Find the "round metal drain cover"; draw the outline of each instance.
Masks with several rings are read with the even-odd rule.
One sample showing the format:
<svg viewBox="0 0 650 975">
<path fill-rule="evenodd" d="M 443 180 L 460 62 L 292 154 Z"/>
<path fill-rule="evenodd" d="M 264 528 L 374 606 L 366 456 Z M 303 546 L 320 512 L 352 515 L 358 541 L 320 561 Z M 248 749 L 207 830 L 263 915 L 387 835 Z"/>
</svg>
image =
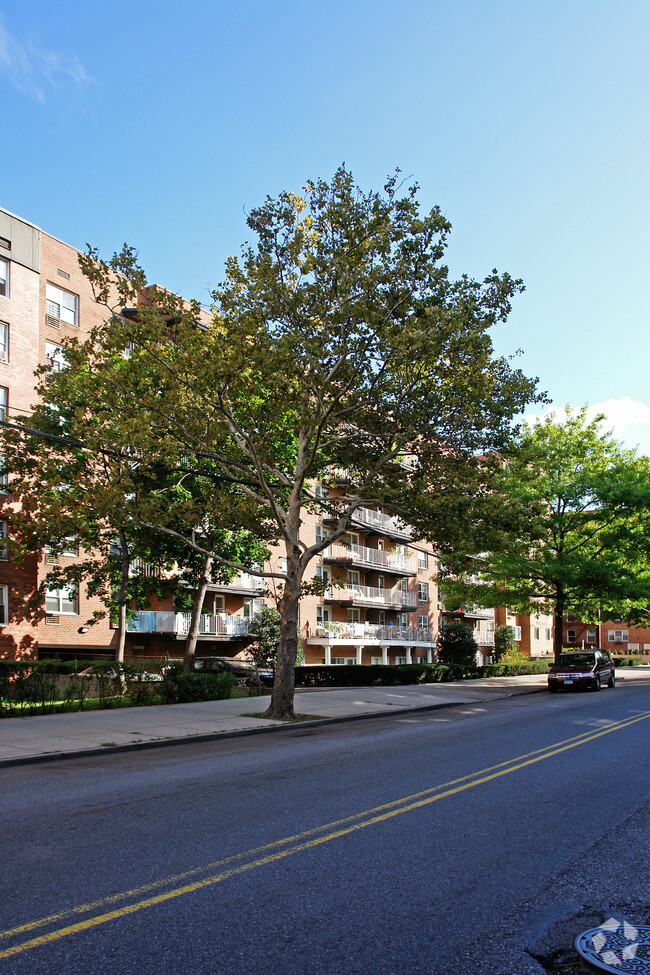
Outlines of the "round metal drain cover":
<svg viewBox="0 0 650 975">
<path fill-rule="evenodd" d="M 642 925 L 634 925 L 627 921 L 611 918 L 598 927 L 582 932 L 575 940 L 574 944 L 579 955 L 586 964 L 587 970 L 595 973 L 606 972 L 621 975 L 650 975 L 650 926 Z"/>
</svg>

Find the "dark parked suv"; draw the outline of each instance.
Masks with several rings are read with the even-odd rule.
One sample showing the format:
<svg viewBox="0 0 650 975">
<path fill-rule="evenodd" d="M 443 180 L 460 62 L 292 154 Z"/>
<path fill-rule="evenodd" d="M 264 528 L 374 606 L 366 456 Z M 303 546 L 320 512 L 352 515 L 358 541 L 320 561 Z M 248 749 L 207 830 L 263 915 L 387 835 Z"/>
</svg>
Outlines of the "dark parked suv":
<svg viewBox="0 0 650 975">
<path fill-rule="evenodd" d="M 598 691 L 603 684 L 613 688 L 615 684 L 615 664 L 609 653 L 604 650 L 579 651 L 563 652 L 558 661 L 551 666 L 548 677 L 548 685 L 550 692 L 558 691 L 563 688 L 588 687 Z"/>
<path fill-rule="evenodd" d="M 254 663 L 237 658 L 217 657 L 195 657 L 193 664 L 193 671 L 204 673 L 208 672 L 212 673 L 231 672 L 235 677 L 239 686 L 256 686 L 260 683 L 271 687 L 273 683 L 273 671 L 266 668 L 258 668 Z"/>
</svg>

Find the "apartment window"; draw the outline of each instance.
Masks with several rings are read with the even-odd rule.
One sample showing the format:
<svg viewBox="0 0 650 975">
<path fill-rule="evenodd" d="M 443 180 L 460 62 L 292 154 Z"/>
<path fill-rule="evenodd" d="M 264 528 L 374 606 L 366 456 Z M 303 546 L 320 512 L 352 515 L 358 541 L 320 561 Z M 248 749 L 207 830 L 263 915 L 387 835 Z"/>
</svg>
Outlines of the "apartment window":
<svg viewBox="0 0 650 975">
<path fill-rule="evenodd" d="M 596 631 L 592 629 L 587 629 L 586 634 L 586 640 L 587 644 L 596 644 Z"/>
<path fill-rule="evenodd" d="M 379 625 L 386 625 L 386 614 L 385 610 L 380 610 L 379 613 Z"/>
<path fill-rule="evenodd" d="M 400 588 L 402 592 L 407 593 L 408 591 L 408 580 L 403 578 L 400 582 Z"/>
<path fill-rule="evenodd" d="M 8 420 L 9 391 L 7 387 L 0 386 L 0 420 Z"/>
<path fill-rule="evenodd" d="M 49 589 L 46 594 L 45 608 L 48 614 L 65 615 L 78 615 L 78 589 L 76 584 L 70 584 L 70 585 L 55 589 Z"/>
<path fill-rule="evenodd" d="M 404 613 L 400 614 L 400 625 L 403 627 L 408 627 L 409 623 L 408 617 L 408 613 Z"/>
<path fill-rule="evenodd" d="M 418 627 L 423 628 L 427 628 L 429 624 L 428 617 L 427 615 L 418 615 Z"/>
<path fill-rule="evenodd" d="M 540 628 L 536 626 L 536 627 L 533 628 L 533 638 L 535 641 L 539 641 L 540 637 Z"/>
<path fill-rule="evenodd" d="M 377 588 L 381 590 L 385 589 L 385 578 L 382 574 L 377 577 Z"/>
<path fill-rule="evenodd" d="M 574 629 L 568 629 L 567 632 L 567 643 L 575 643 L 576 639 L 576 630 Z"/>
<path fill-rule="evenodd" d="M 546 626 L 545 631 L 545 637 L 546 641 L 550 641 L 551 639 L 551 628 Z"/>
<path fill-rule="evenodd" d="M 522 629 L 520 625 L 513 627 L 514 631 L 514 637 L 515 641 L 521 641 L 522 637 Z"/>
<path fill-rule="evenodd" d="M 418 551 L 418 569 L 428 569 L 428 554 L 425 552 Z"/>
<path fill-rule="evenodd" d="M 46 322 L 57 327 L 62 322 L 78 327 L 78 296 L 57 286 L 47 283 L 46 288 Z"/>
<path fill-rule="evenodd" d="M 6 456 L 4 453 L 0 453 L 0 492 L 6 492 L 8 485 L 8 476 L 6 466 Z"/>
<path fill-rule="evenodd" d="M 626 629 L 621 629 L 619 630 L 610 630 L 608 633 L 608 642 L 628 642 L 629 638 L 629 631 Z"/>
<path fill-rule="evenodd" d="M 325 499 L 329 498 L 330 494 L 329 488 L 325 486 L 320 482 L 315 484 L 314 489 L 314 494 L 316 498 L 320 498 Z"/>
<path fill-rule="evenodd" d="M 61 346 L 49 341 L 46 341 L 46 364 L 54 371 L 59 371 L 63 369 L 67 366 L 64 350 Z"/>
<path fill-rule="evenodd" d="M 0 295 L 3 296 L 8 297 L 9 293 L 9 261 L 3 258 L 0 258 Z"/>
<path fill-rule="evenodd" d="M 383 658 L 380 656 L 374 656 L 372 657 L 371 658 L 371 664 L 376 666 L 377 665 L 382 665 L 383 663 Z"/>
<path fill-rule="evenodd" d="M 356 665 L 356 657 L 331 657 L 331 665 Z"/>
<path fill-rule="evenodd" d="M 324 538 L 324 527 L 320 524 L 315 525 L 315 539 L 316 543 L 321 543 Z"/>
<path fill-rule="evenodd" d="M 8 607 L 8 586 L 3 584 L 0 588 L 0 626 L 7 626 L 9 614 Z"/>
<path fill-rule="evenodd" d="M 63 552 L 61 553 L 65 556 L 78 558 L 79 554 L 79 542 L 77 536 L 69 536 L 65 538 Z"/>
<path fill-rule="evenodd" d="M 8 524 L 6 519 L 0 519 L 0 560 L 4 561 L 8 561 L 8 548 L 7 544 L 8 530 Z"/>
<path fill-rule="evenodd" d="M 347 623 L 360 623 L 360 610 L 357 608 L 347 607 Z"/>
<path fill-rule="evenodd" d="M 0 362 L 9 362 L 9 324 L 4 322 L 0 322 Z"/>
<path fill-rule="evenodd" d="M 428 583 L 418 583 L 418 602 L 429 602 L 429 587 Z"/>
<path fill-rule="evenodd" d="M 243 616 L 247 619 L 252 619 L 257 613 L 261 611 L 264 605 L 264 599 L 254 598 L 252 599 L 245 599 L 243 607 Z"/>
<path fill-rule="evenodd" d="M 404 665 L 408 662 L 406 656 L 396 656 L 395 660 L 395 664 L 398 665 Z"/>
</svg>

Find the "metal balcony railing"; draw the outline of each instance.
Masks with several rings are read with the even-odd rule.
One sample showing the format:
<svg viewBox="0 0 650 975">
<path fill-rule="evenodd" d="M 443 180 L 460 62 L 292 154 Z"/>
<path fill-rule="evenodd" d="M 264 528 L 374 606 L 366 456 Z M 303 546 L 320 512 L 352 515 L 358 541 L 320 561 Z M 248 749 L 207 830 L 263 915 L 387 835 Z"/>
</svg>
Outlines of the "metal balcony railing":
<svg viewBox="0 0 650 975">
<path fill-rule="evenodd" d="M 155 611 L 136 611 L 129 618 L 127 622 L 127 632 L 132 633 L 153 633 L 170 634 L 180 638 L 186 636 L 189 631 L 192 614 Z M 202 614 L 199 626 L 199 635 L 230 636 L 238 636 L 250 634 L 250 620 L 246 618 L 223 613 L 213 614 Z"/>
<path fill-rule="evenodd" d="M 363 507 L 361 507 L 356 510 L 352 520 L 381 533 L 406 539 L 410 539 L 413 533 L 411 528 L 396 517 L 387 515 L 381 512 Z"/>
<path fill-rule="evenodd" d="M 418 601 L 417 594 L 397 589 L 389 589 L 367 586 L 359 584 L 348 584 L 344 586 L 333 587 L 325 591 L 324 595 L 325 599 L 336 602 L 351 602 L 356 605 L 374 606 L 397 609 L 417 609 Z"/>
<path fill-rule="evenodd" d="M 415 575 L 417 571 L 417 559 L 397 553 L 360 546 L 355 544 L 334 543 L 323 551 L 323 558 L 326 560 L 347 562 L 368 568 L 408 575 Z"/>
<path fill-rule="evenodd" d="M 494 646 L 495 640 L 494 635 L 494 631 L 488 631 L 476 629 L 473 632 L 474 639 L 479 646 Z"/>
<path fill-rule="evenodd" d="M 393 626 L 381 624 L 334 622 L 317 623 L 315 635 L 320 638 L 359 640 L 373 640 L 384 643 L 435 643 L 433 629 L 426 627 L 415 627 Z"/>
</svg>

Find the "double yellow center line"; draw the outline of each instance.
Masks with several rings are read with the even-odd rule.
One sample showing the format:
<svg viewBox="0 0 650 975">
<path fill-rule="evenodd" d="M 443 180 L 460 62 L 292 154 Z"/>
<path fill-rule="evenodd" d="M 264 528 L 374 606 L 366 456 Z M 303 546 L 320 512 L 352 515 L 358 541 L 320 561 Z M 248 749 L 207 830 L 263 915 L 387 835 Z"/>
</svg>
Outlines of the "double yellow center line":
<svg viewBox="0 0 650 975">
<path fill-rule="evenodd" d="M 650 718 L 648 711 L 516 757 L 436 786 L 350 816 L 194 869 L 34 920 L 0 932 L 0 943 L 10 939 L 18 942 L 0 950 L 0 959 L 8 958 L 34 948 L 55 942 L 67 937 L 215 885 L 243 873 L 351 834 L 357 831 L 423 807 L 512 773 Z M 22 941 L 18 940 L 28 933 L 43 928 L 51 929 Z"/>
</svg>

